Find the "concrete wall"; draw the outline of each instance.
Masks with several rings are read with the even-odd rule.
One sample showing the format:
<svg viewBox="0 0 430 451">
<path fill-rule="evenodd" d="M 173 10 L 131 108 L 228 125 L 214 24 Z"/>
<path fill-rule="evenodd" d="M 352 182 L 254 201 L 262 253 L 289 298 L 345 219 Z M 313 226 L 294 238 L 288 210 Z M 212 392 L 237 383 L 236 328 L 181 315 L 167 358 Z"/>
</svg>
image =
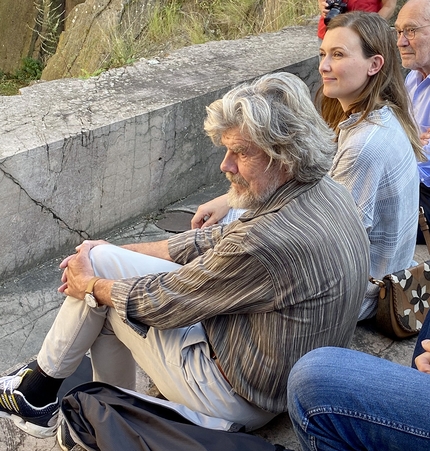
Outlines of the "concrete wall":
<svg viewBox="0 0 430 451">
<path fill-rule="evenodd" d="M 156 211 L 223 176 L 218 168 L 224 152 L 215 149 L 202 130 L 206 106 L 234 85 L 268 72 L 284 70 L 297 74 L 314 90 L 319 81 L 317 62 L 318 43 L 314 27 L 291 27 L 280 32 L 236 41 L 214 42 L 182 49 L 161 60 L 143 60 L 129 67 L 113 70 L 91 79 L 65 79 L 42 83 L 23 89 L 20 96 L 0 98 L 0 199 L 2 210 L 0 217 L 0 280 L 13 276 L 62 252 L 69 252 L 84 238 L 98 238 L 108 231 L 142 215 Z"/>
</svg>

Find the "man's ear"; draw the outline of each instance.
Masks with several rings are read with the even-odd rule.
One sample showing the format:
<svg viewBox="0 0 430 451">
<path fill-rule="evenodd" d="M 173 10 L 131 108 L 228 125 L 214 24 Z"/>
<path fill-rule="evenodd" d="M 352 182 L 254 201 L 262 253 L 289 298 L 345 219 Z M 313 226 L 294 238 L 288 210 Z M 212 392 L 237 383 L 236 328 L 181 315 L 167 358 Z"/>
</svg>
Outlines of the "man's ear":
<svg viewBox="0 0 430 451">
<path fill-rule="evenodd" d="M 384 59 L 382 55 L 374 55 L 371 59 L 371 64 L 369 68 L 368 73 L 369 77 L 374 75 L 380 71 L 384 64 Z"/>
</svg>

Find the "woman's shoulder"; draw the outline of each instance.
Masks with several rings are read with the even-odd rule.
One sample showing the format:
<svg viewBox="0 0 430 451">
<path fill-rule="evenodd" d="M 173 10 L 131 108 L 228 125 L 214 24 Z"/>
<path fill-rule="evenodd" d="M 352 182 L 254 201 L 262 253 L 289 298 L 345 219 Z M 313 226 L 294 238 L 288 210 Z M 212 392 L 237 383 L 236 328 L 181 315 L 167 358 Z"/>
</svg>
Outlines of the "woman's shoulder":
<svg viewBox="0 0 430 451">
<path fill-rule="evenodd" d="M 357 158 L 386 158 L 388 154 L 394 155 L 398 151 L 400 154 L 409 153 L 408 149 L 412 150 L 410 142 L 404 130 L 389 106 L 383 106 L 382 108 L 372 111 L 366 120 L 357 123 L 358 119 L 347 128 L 342 129 L 339 136 L 339 148 L 346 150 L 351 154 L 355 154 Z"/>
<path fill-rule="evenodd" d="M 361 113 L 354 113 L 346 120 L 339 124 L 339 128 L 350 135 L 359 136 L 365 136 L 373 131 L 373 133 L 377 133 L 380 128 L 382 132 L 388 129 L 403 129 L 392 110 L 388 105 L 385 105 L 380 108 L 371 111 L 365 119 L 361 120 Z"/>
</svg>

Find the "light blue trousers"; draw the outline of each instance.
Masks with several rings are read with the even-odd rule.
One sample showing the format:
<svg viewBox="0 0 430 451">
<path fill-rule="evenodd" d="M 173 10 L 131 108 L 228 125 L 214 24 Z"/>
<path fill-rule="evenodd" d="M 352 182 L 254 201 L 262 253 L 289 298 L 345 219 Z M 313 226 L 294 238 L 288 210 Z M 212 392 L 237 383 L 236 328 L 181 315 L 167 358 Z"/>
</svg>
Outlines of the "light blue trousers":
<svg viewBox="0 0 430 451">
<path fill-rule="evenodd" d="M 326 347 L 313 350 L 298 361 L 290 374 L 288 385 L 288 410 L 303 450 L 417 451 L 430 450 L 430 375 L 386 360 L 348 349 Z M 422 352 L 419 347 L 422 340 L 430 337 L 430 314 L 427 317 L 417 341 L 417 349 L 414 356 Z"/>
<path fill-rule="evenodd" d="M 94 309 L 89 308 L 85 302 L 68 296 L 65 300 L 38 354 L 38 364 L 45 373 L 54 378 L 66 378 L 76 370 L 86 352 L 90 349 L 94 380 L 102 381 L 121 387 L 135 389 L 135 361 L 147 373 L 162 394 L 169 400 L 186 406 L 194 411 L 244 425 L 248 431 L 262 426 L 273 418 L 274 414 L 264 411 L 239 396 L 224 378 L 211 356 L 206 335 L 201 323 L 185 328 L 161 330 L 151 327 L 145 339 L 122 321 L 114 309 L 104 306 Z M 171 271 L 181 267 L 174 263 L 141 254 L 110 245 L 100 245 L 91 250 L 91 259 L 95 275 L 114 280 L 141 275 Z"/>
</svg>

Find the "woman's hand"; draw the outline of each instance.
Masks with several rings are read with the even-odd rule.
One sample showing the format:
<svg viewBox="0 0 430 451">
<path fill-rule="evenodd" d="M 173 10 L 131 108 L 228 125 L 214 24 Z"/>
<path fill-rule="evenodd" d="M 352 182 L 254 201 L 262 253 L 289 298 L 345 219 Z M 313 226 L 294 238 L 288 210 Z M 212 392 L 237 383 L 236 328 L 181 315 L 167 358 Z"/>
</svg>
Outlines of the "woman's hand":
<svg viewBox="0 0 430 451">
<path fill-rule="evenodd" d="M 229 207 L 227 202 L 228 196 L 225 194 L 214 199 L 206 203 L 199 206 L 196 212 L 191 221 L 191 228 L 194 229 L 199 228 L 203 228 L 215 224 L 227 214 L 229 210 Z"/>
<path fill-rule="evenodd" d="M 328 8 L 328 4 L 327 4 L 326 0 L 318 0 L 318 4 L 320 12 L 323 17 L 327 17 L 326 16 L 329 10 L 326 8 Z"/>
<path fill-rule="evenodd" d="M 415 358 L 415 363 L 419 371 L 430 374 L 430 339 L 425 339 L 427 340 L 423 340 L 421 344 L 425 351 L 426 351 Z"/>
</svg>

